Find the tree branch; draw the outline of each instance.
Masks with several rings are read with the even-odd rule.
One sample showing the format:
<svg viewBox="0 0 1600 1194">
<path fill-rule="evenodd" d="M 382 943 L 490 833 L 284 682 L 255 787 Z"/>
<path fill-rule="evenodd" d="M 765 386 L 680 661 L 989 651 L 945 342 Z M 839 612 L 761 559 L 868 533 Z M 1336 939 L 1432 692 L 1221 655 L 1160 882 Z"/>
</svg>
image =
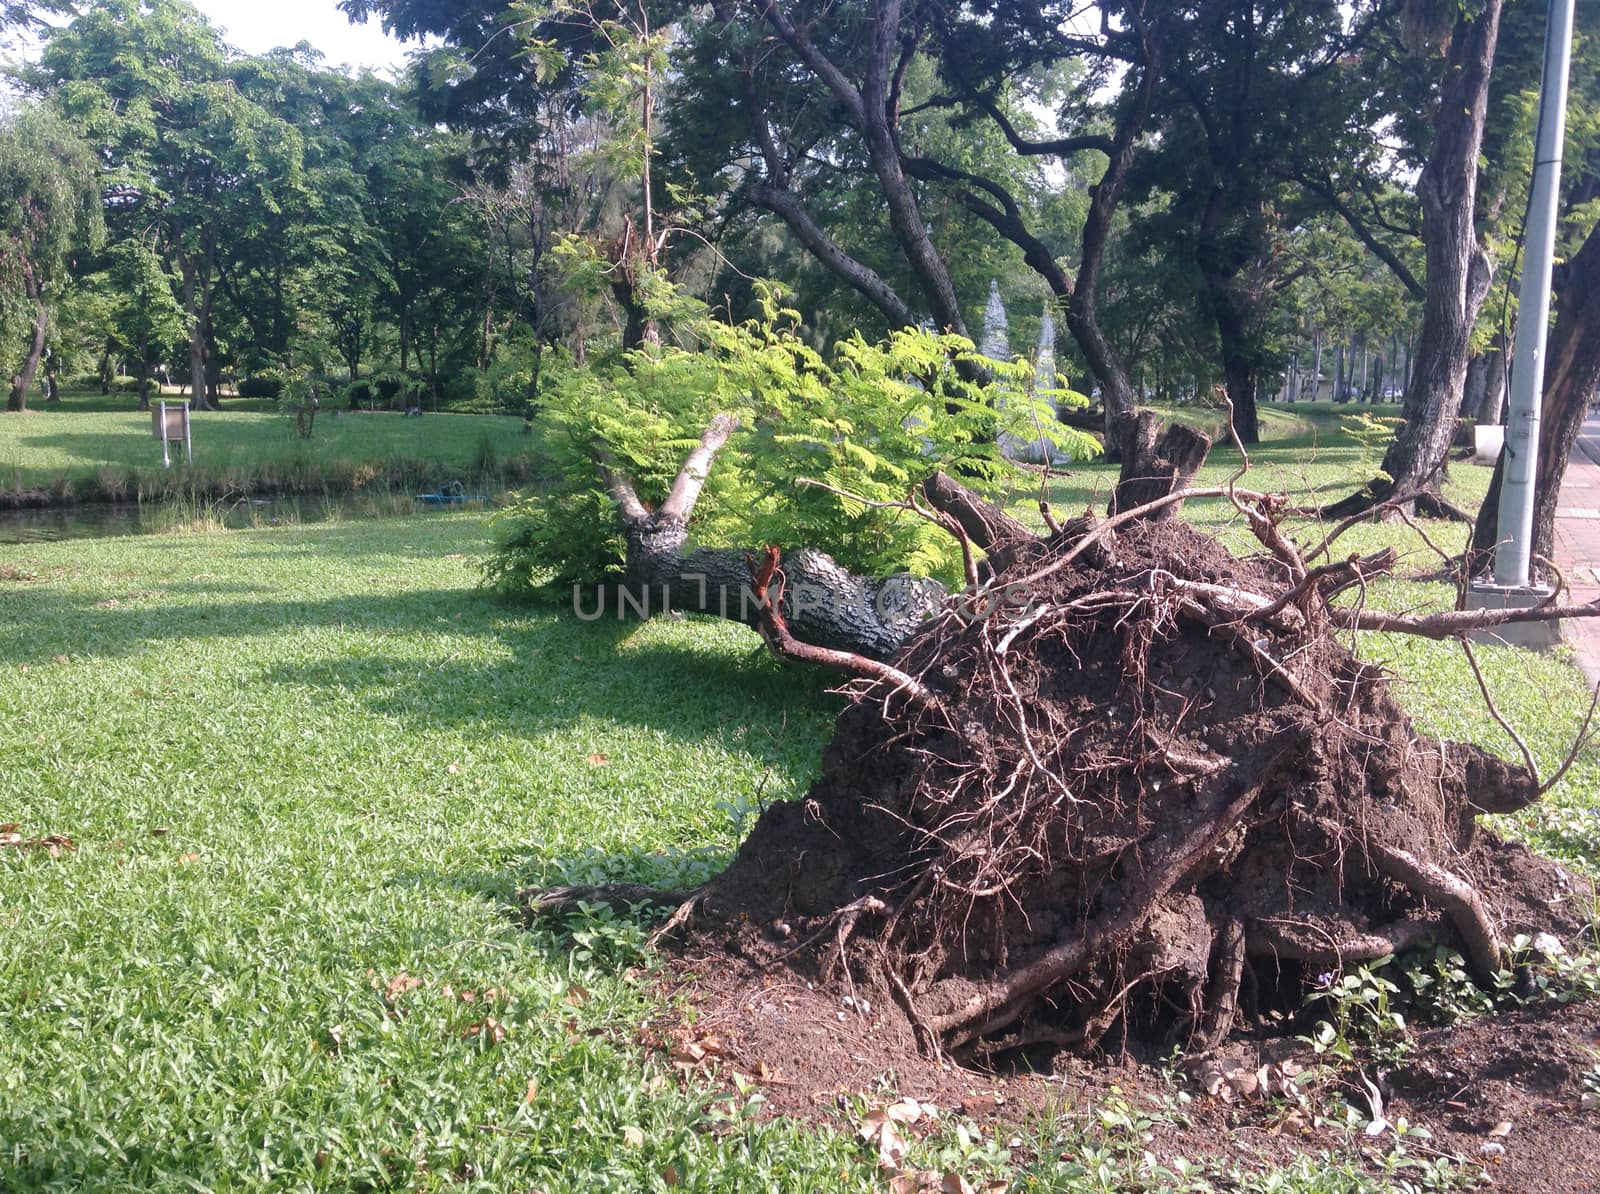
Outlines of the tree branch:
<svg viewBox="0 0 1600 1194">
<path fill-rule="evenodd" d="M 792 191 L 761 183 L 750 183 L 744 191 L 752 203 L 776 214 L 785 222 L 804 247 L 832 272 L 858 291 L 883 313 L 894 327 L 912 327 L 918 322 L 910 307 L 879 274 L 846 252 L 812 218 Z"/>
<path fill-rule="evenodd" d="M 687 456 L 670 490 L 667 498 L 657 512 L 657 518 L 687 521 L 701 493 L 716 455 L 737 427 L 738 421 L 734 415 L 724 413 L 714 416 L 701 435 L 699 443 Z"/>
</svg>

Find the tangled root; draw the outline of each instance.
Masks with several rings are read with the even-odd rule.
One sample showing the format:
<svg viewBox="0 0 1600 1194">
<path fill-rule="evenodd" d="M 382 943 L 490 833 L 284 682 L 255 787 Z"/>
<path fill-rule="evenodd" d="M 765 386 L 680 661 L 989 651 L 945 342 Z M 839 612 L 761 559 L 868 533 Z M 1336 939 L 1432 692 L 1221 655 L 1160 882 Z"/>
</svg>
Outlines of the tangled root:
<svg viewBox="0 0 1600 1194">
<path fill-rule="evenodd" d="M 1246 980 L 1294 1001 L 1318 973 L 1431 941 L 1457 943 L 1482 977 L 1499 969 L 1507 930 L 1545 928 L 1560 872 L 1477 827 L 1479 813 L 1521 808 L 1539 797 L 1535 777 L 1472 746 L 1419 737 L 1378 670 L 1359 661 L 1335 638 L 1314 576 L 1273 556 L 1241 561 L 1181 522 L 1133 521 L 1058 567 L 1065 543 L 1018 555 L 1012 573 L 1028 573 L 1027 601 L 949 608 L 891 662 L 924 691 L 919 700 L 867 680 L 840 718 L 820 776 L 805 799 L 768 809 L 729 869 L 705 890 L 690 930 L 763 965 L 799 966 L 818 979 L 877 989 L 895 1001 L 927 1049 L 978 1056 L 1041 1042 L 1090 1053 L 1113 1031 L 1155 1042 L 1221 1040 L 1247 1009 Z"/>
</svg>

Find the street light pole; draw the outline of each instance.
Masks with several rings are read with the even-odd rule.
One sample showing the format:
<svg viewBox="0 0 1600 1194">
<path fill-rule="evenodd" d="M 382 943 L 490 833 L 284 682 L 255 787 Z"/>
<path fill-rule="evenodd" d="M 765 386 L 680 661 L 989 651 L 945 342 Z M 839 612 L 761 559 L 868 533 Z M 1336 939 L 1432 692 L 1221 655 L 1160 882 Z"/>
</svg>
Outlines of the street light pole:
<svg viewBox="0 0 1600 1194">
<path fill-rule="evenodd" d="M 1534 170 L 1525 235 L 1525 250 L 1504 451 L 1505 467 L 1498 511 L 1498 537 L 1494 566 L 1494 585 L 1508 589 L 1526 589 L 1530 584 L 1530 560 L 1543 382 L 1573 26 L 1574 0 L 1549 0 Z"/>
</svg>

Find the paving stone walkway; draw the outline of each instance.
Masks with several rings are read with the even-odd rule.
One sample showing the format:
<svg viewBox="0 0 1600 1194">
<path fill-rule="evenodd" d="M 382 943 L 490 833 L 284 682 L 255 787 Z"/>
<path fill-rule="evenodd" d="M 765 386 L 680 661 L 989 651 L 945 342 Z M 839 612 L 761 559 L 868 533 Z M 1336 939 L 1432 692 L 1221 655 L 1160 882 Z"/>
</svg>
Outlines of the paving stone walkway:
<svg viewBox="0 0 1600 1194">
<path fill-rule="evenodd" d="M 1580 604 L 1600 599 L 1600 415 L 1586 419 L 1570 457 L 1559 497 L 1554 533 L 1557 561 L 1571 589 L 1571 600 Z M 1600 618 L 1569 619 L 1563 623 L 1563 637 L 1574 646 L 1581 666 L 1591 683 L 1600 683 Z"/>
</svg>

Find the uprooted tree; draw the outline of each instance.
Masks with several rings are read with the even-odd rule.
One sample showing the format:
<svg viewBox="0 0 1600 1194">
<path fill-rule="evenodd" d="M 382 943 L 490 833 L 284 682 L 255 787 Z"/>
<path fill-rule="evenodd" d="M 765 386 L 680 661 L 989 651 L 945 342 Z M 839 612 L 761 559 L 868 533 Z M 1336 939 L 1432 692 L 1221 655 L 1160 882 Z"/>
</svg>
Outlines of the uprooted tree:
<svg viewBox="0 0 1600 1194">
<path fill-rule="evenodd" d="M 1107 515 L 1058 520 L 1044 503 L 1041 535 L 928 462 L 897 500 L 855 498 L 859 512 L 891 509 L 954 543 L 966 587 L 865 579 L 810 549 L 687 547 L 687 528 L 738 422 L 729 415 L 708 419 L 653 511 L 610 444 L 589 445 L 624 553 L 611 582 L 636 600 L 670 587 L 670 604 L 753 623 L 778 655 L 828 665 L 852 677 L 821 775 L 805 798 L 769 807 L 727 870 L 698 893 L 654 893 L 656 903 L 685 899 L 669 923 L 699 949 L 739 955 L 756 970 L 785 965 L 897 1008 L 925 1050 L 977 1057 L 1040 1042 L 1090 1053 L 1112 1038 L 1218 1042 L 1241 1016 L 1298 1005 L 1314 974 L 1431 942 L 1457 944 L 1485 981 L 1503 966 L 1509 934 L 1572 928 L 1559 920 L 1565 875 L 1476 821 L 1532 805 L 1555 781 L 1473 746 L 1418 736 L 1378 668 L 1360 661 L 1338 636 L 1379 630 L 1451 639 L 1478 628 L 1558 613 L 1541 610 L 1391 614 L 1339 598 L 1387 574 L 1396 553 L 1340 554 L 1340 539 L 1356 518 L 1297 545 L 1285 528 L 1282 495 L 1192 482 L 1209 446 L 1203 435 L 1137 414 L 1122 421 L 1123 468 Z M 1242 559 L 1174 517 L 1185 500 L 1228 502 L 1263 548 Z M 538 896 L 538 907 L 648 893 L 566 888 Z M 892 586 L 915 595 L 880 617 L 878 600 Z M 843 501 L 846 487 L 820 478 L 806 490 Z M 829 599 L 794 600 L 800 587 L 817 586 Z"/>
</svg>

